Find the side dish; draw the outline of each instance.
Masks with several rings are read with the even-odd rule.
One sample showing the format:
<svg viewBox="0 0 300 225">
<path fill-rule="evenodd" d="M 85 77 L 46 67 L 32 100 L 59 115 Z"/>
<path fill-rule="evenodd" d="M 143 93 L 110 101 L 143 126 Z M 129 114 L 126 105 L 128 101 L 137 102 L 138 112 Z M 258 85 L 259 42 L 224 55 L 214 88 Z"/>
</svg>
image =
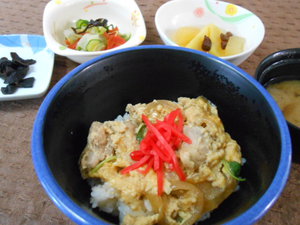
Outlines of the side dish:
<svg viewBox="0 0 300 225">
<path fill-rule="evenodd" d="M 98 51 L 111 49 L 119 46 L 125 43 L 130 37 L 130 35 L 121 34 L 118 27 L 112 24 L 108 24 L 108 20 L 106 19 L 100 18 L 95 20 L 88 20 L 80 19 L 75 22 L 74 27 L 69 28 L 64 31 L 65 41 L 67 47 L 75 50 L 86 51 Z"/>
<path fill-rule="evenodd" d="M 216 208 L 233 192 L 237 189 L 238 182 L 245 180 L 239 176 L 242 163 L 242 157 L 239 145 L 225 130 L 221 120 L 218 115 L 216 106 L 204 97 L 192 98 L 180 97 L 176 103 L 166 100 L 156 100 L 147 104 L 142 103 L 134 105 L 128 104 L 126 108 L 127 113 L 123 117 L 119 116 L 115 121 L 93 122 L 90 128 L 87 140 L 87 144 L 80 158 L 80 169 L 83 178 L 91 181 L 92 190 L 91 195 L 91 203 L 93 208 L 99 207 L 100 210 L 119 216 L 120 224 L 129 225 L 158 224 L 191 225 L 207 215 Z"/>
<path fill-rule="evenodd" d="M 176 31 L 173 38 L 174 42 L 180 46 L 190 48 L 207 52 L 220 57 L 233 55 L 241 53 L 244 49 L 245 39 L 241 37 L 233 35 L 231 32 L 227 32 L 222 30 L 214 24 L 209 25 L 205 26 L 201 29 L 197 27 L 182 27 L 177 30 Z"/>
<path fill-rule="evenodd" d="M 278 83 L 272 84 L 267 87 L 267 89 L 269 92 L 274 98 L 278 104 L 282 111 L 286 119 L 291 123 L 300 128 L 300 80 L 286 80 L 288 81 L 283 81 Z"/>
<path fill-rule="evenodd" d="M 36 63 L 36 61 L 32 59 L 23 59 L 15 52 L 11 52 L 11 60 L 3 56 L 0 60 L 0 78 L 4 79 L 4 84 L 7 84 L 6 87 L 1 87 L 1 90 L 2 94 L 6 95 L 15 93 L 18 88 L 29 88 L 33 87 L 34 79 L 35 81 L 34 77 L 26 78 L 25 77 L 27 74 L 29 70 L 29 66 Z"/>
</svg>

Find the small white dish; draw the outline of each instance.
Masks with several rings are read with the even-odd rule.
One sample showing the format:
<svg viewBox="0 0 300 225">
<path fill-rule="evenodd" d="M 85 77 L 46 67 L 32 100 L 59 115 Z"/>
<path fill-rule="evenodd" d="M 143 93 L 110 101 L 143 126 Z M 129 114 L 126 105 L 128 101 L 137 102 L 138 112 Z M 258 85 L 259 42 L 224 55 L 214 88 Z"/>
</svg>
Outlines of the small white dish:
<svg viewBox="0 0 300 225">
<path fill-rule="evenodd" d="M 1 58 L 5 57 L 11 60 L 10 52 L 16 52 L 22 59 L 32 59 L 37 60 L 35 64 L 29 66 L 29 70 L 25 78 L 34 77 L 35 79 L 34 83 L 32 88 L 18 88 L 16 92 L 12 94 L 3 95 L 0 91 L 0 101 L 19 100 L 24 99 L 35 98 L 43 96 L 46 92 L 49 86 L 51 80 L 53 68 L 54 60 L 54 54 L 47 46 L 44 37 L 39 35 L 19 34 L 14 34 L 10 35 L 0 35 L 0 46 Z M 0 88 L 6 86 L 3 79 L 0 79 Z"/>
<path fill-rule="evenodd" d="M 138 6 L 134 0 L 96 0 L 92 1 L 78 0 L 51 0 L 45 7 L 43 18 L 43 30 L 47 44 L 48 44 L 49 48 L 57 54 L 64 56 L 78 63 L 83 63 L 99 55 L 119 49 L 136 46 L 142 43 L 146 37 L 146 28 L 143 16 Z M 88 20 L 102 18 L 108 19 L 109 24 L 117 25 L 121 33 L 131 34 L 130 39 L 122 45 L 112 49 L 92 52 L 74 50 L 66 47 L 63 31 L 71 27 L 71 23 L 79 19 L 86 19 Z"/>
<path fill-rule="evenodd" d="M 186 26 L 202 27 L 209 24 L 213 24 L 226 31 L 230 31 L 237 36 L 244 37 L 246 41 L 245 43 L 244 50 L 242 53 L 230 56 L 222 57 L 221 58 L 229 61 L 237 65 L 241 64 L 244 61 L 253 53 L 263 40 L 265 33 L 265 28 L 260 18 L 248 10 L 239 6 L 227 2 L 212 0 L 172 0 L 162 5 L 157 11 L 155 17 L 155 24 L 158 32 L 163 42 L 167 45 L 178 46 L 177 44 L 172 41 L 172 36 L 178 28 Z"/>
</svg>

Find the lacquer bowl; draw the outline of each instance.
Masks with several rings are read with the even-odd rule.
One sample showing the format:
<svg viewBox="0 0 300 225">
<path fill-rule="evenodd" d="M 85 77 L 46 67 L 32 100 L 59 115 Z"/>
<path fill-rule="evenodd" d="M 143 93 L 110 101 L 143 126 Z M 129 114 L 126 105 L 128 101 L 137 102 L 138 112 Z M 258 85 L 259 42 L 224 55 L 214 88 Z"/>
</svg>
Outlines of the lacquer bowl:
<svg viewBox="0 0 300 225">
<path fill-rule="evenodd" d="M 255 75 L 256 78 L 266 89 L 269 85 L 289 80 L 300 80 L 300 48 L 292 48 L 290 49 L 286 49 L 274 52 L 265 57 L 260 63 L 257 68 Z M 293 152 L 293 161 L 300 163 L 300 127 L 297 126 L 287 121 L 290 132 L 292 138 Z"/>
</svg>

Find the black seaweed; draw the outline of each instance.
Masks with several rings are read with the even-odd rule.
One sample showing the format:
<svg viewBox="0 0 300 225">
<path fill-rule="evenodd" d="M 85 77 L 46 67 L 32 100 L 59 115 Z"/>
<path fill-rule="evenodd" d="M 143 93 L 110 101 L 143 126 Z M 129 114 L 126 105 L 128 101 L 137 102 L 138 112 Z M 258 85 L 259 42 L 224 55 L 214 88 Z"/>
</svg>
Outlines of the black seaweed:
<svg viewBox="0 0 300 225">
<path fill-rule="evenodd" d="M 17 83 L 23 79 L 26 75 L 29 70 L 29 67 L 27 66 L 20 66 L 16 68 L 16 70 L 9 74 L 11 75 L 7 76 L 4 82 L 6 84 L 12 84 Z"/>
<path fill-rule="evenodd" d="M 12 61 L 21 65 L 28 66 L 36 63 L 36 61 L 32 59 L 23 59 L 20 57 L 19 57 L 17 53 L 13 52 L 11 52 L 11 55 Z"/>
<path fill-rule="evenodd" d="M 0 60 L 0 78 L 2 78 L 7 86 L 1 88 L 1 92 L 6 95 L 15 93 L 16 89 L 20 87 L 25 88 L 29 88 L 33 87 L 33 84 L 35 79 L 33 77 L 24 79 L 27 74 L 29 70 L 29 66 L 35 63 L 36 63 L 36 61 L 32 59 L 24 59 L 19 56 L 16 52 L 11 52 L 11 56 L 12 60 L 7 59 L 6 57 L 2 57 Z"/>
<path fill-rule="evenodd" d="M 5 87 L 1 87 L 1 91 L 4 95 L 11 94 L 15 93 L 18 87 L 17 86 L 13 84 L 10 84 Z"/>
<path fill-rule="evenodd" d="M 5 57 L 2 57 L 0 60 L 0 77 L 4 79 L 8 76 L 14 71 L 15 71 L 16 68 L 13 62 L 9 60 Z"/>
<path fill-rule="evenodd" d="M 29 88 L 33 87 L 33 86 L 35 79 L 34 77 L 29 77 L 31 78 L 28 78 L 21 80 L 18 84 L 19 87 L 25 88 Z"/>
<path fill-rule="evenodd" d="M 93 27 L 102 26 L 106 28 L 110 27 L 108 25 L 108 20 L 103 18 L 100 18 L 95 20 L 91 19 L 88 23 L 88 24 L 85 28 L 84 30 L 79 30 L 73 27 L 72 26 L 72 30 L 75 32 L 73 33 L 80 34 L 85 33 L 89 28 Z"/>
</svg>

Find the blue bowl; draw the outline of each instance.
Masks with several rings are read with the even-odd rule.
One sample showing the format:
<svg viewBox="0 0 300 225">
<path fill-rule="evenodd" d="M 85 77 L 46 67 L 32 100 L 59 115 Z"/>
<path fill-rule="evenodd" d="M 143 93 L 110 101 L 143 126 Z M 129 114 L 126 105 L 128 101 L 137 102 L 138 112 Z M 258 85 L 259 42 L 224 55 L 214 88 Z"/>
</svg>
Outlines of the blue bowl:
<svg viewBox="0 0 300 225">
<path fill-rule="evenodd" d="M 291 163 L 291 142 L 288 128 L 285 120 L 279 108 L 267 91 L 252 77 L 237 67 L 230 63 L 208 54 L 186 48 L 154 45 L 156 46 L 141 46 L 117 51 L 113 53 L 100 56 L 75 68 L 56 84 L 46 97 L 39 110 L 35 121 L 32 137 L 32 153 L 35 169 L 41 183 L 49 196 L 57 206 L 61 210 L 77 224 L 115 224 L 119 221 L 112 216 L 91 208 L 89 201 L 90 197 L 90 186 L 81 178 L 78 163 L 79 157 L 85 145 L 90 124 L 95 120 L 102 121 L 115 119 L 118 114 L 123 114 L 127 103 L 149 102 L 155 99 L 163 99 L 176 100 L 179 96 L 194 97 L 202 95 L 206 97 L 216 105 L 227 132 L 240 144 L 243 156 L 247 161 L 243 168 L 241 176 L 247 178 L 246 182 L 240 183 L 240 190 L 234 193 L 226 200 L 212 213 L 210 218 L 200 224 L 252 224 L 258 221 L 270 208 L 279 197 L 287 181 Z"/>
</svg>

